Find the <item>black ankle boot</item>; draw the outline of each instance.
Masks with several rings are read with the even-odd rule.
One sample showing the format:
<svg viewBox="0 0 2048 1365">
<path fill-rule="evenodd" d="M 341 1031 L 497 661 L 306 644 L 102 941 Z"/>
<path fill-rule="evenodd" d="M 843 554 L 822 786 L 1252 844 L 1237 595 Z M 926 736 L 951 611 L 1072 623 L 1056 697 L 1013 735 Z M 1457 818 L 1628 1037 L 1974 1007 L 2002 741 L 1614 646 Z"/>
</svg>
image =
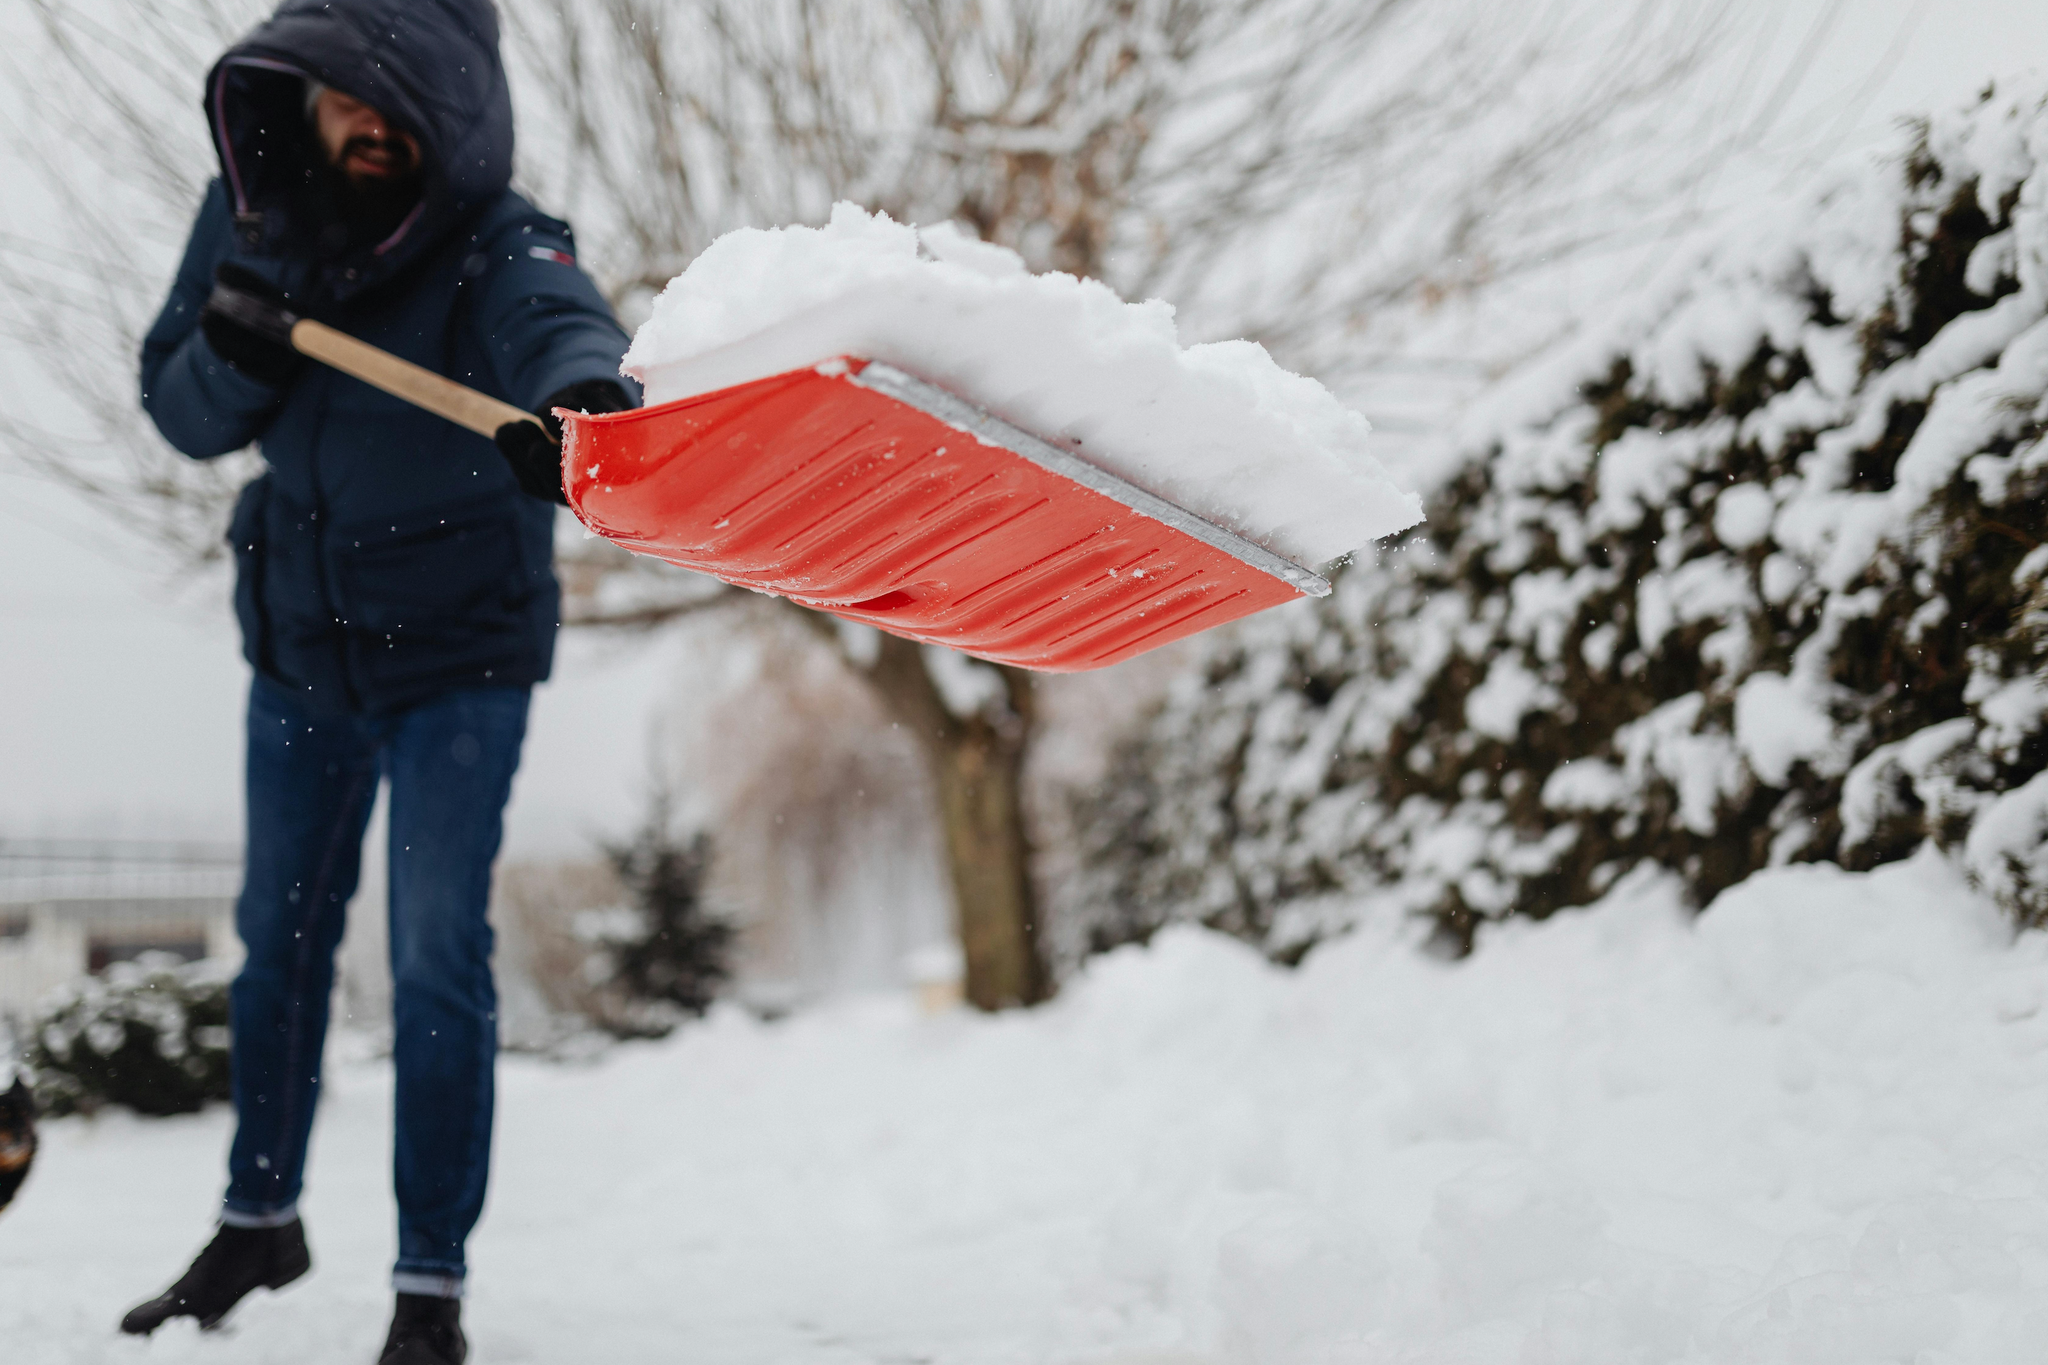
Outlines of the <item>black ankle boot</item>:
<svg viewBox="0 0 2048 1365">
<path fill-rule="evenodd" d="M 378 1365 L 463 1365 L 467 1352 L 467 1342 L 459 1326 L 460 1299 L 399 1293 L 397 1297 L 393 1321 Z"/>
<path fill-rule="evenodd" d="M 121 1322 L 122 1332 L 146 1336 L 172 1317 L 185 1316 L 197 1318 L 202 1329 L 213 1329 L 242 1298 L 258 1287 L 278 1289 L 304 1275 L 311 1264 L 301 1221 L 295 1220 L 275 1228 L 246 1228 L 223 1225 L 184 1275 L 160 1296 L 131 1310 Z"/>
</svg>

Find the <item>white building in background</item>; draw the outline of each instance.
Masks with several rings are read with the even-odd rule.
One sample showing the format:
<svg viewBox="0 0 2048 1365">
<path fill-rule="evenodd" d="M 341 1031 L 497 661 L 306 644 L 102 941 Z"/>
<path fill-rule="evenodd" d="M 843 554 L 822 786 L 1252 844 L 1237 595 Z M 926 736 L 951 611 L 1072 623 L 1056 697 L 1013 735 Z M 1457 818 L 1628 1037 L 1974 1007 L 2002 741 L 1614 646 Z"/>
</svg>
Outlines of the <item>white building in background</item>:
<svg viewBox="0 0 2048 1365">
<path fill-rule="evenodd" d="M 64 840 L 0 840 L 0 1015 L 26 1015 L 48 991 L 74 978 L 155 950 L 189 961 L 206 957 L 236 959 L 241 950 L 232 919 L 242 873 L 240 848 L 230 845 L 161 842 Z"/>
</svg>

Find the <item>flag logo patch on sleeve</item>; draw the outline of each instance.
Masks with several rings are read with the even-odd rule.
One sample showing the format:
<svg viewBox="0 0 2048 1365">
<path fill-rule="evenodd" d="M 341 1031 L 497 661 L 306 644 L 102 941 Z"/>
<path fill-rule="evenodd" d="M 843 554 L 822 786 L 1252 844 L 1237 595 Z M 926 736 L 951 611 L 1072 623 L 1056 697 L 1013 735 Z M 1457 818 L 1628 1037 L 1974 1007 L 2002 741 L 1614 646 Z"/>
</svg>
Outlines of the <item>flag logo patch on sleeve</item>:
<svg viewBox="0 0 2048 1365">
<path fill-rule="evenodd" d="M 570 266 L 574 266 L 576 262 L 572 255 L 562 250 L 539 245 L 528 246 L 528 255 L 533 258 Z"/>
</svg>

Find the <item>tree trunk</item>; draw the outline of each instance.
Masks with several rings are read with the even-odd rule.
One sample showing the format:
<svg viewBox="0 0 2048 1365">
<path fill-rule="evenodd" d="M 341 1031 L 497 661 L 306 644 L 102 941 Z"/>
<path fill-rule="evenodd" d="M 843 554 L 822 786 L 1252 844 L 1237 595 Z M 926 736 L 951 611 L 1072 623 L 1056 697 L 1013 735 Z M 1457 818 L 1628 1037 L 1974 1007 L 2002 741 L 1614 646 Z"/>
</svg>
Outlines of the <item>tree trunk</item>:
<svg viewBox="0 0 2048 1365">
<path fill-rule="evenodd" d="M 976 1007 L 991 1010 L 1033 1003 L 1045 997 L 1049 983 L 1039 950 L 1037 913 L 1022 800 L 1022 766 L 1033 718 L 1031 674 L 1001 666 L 1008 704 L 1005 715 L 954 716 L 926 668 L 921 645 L 886 635 L 867 674 L 893 715 L 916 735 L 933 778 L 955 906 L 957 932 L 965 960 L 965 995 Z"/>
<path fill-rule="evenodd" d="M 973 1005 L 989 1010 L 1034 1002 L 1043 996 L 1043 974 L 1037 947 L 1037 928 L 1021 805 L 1022 746 L 1006 741 L 980 718 L 961 724 L 930 752 L 955 900 L 958 932 L 966 963 L 965 995 Z"/>
</svg>

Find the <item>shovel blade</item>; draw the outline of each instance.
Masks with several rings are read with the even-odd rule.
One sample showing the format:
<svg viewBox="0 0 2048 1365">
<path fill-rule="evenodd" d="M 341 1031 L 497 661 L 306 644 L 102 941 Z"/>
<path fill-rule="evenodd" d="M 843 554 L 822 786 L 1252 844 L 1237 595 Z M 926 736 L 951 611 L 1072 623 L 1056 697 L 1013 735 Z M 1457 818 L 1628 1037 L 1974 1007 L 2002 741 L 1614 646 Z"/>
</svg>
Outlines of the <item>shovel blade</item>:
<svg viewBox="0 0 2048 1365">
<path fill-rule="evenodd" d="M 590 530 L 631 550 L 910 638 L 1041 672 L 1101 668 L 1268 607 L 1329 590 L 1322 578 L 1136 488 L 893 367 L 845 359 L 634 412 L 592 415 L 563 413 L 566 490 L 573 510 Z"/>
</svg>

